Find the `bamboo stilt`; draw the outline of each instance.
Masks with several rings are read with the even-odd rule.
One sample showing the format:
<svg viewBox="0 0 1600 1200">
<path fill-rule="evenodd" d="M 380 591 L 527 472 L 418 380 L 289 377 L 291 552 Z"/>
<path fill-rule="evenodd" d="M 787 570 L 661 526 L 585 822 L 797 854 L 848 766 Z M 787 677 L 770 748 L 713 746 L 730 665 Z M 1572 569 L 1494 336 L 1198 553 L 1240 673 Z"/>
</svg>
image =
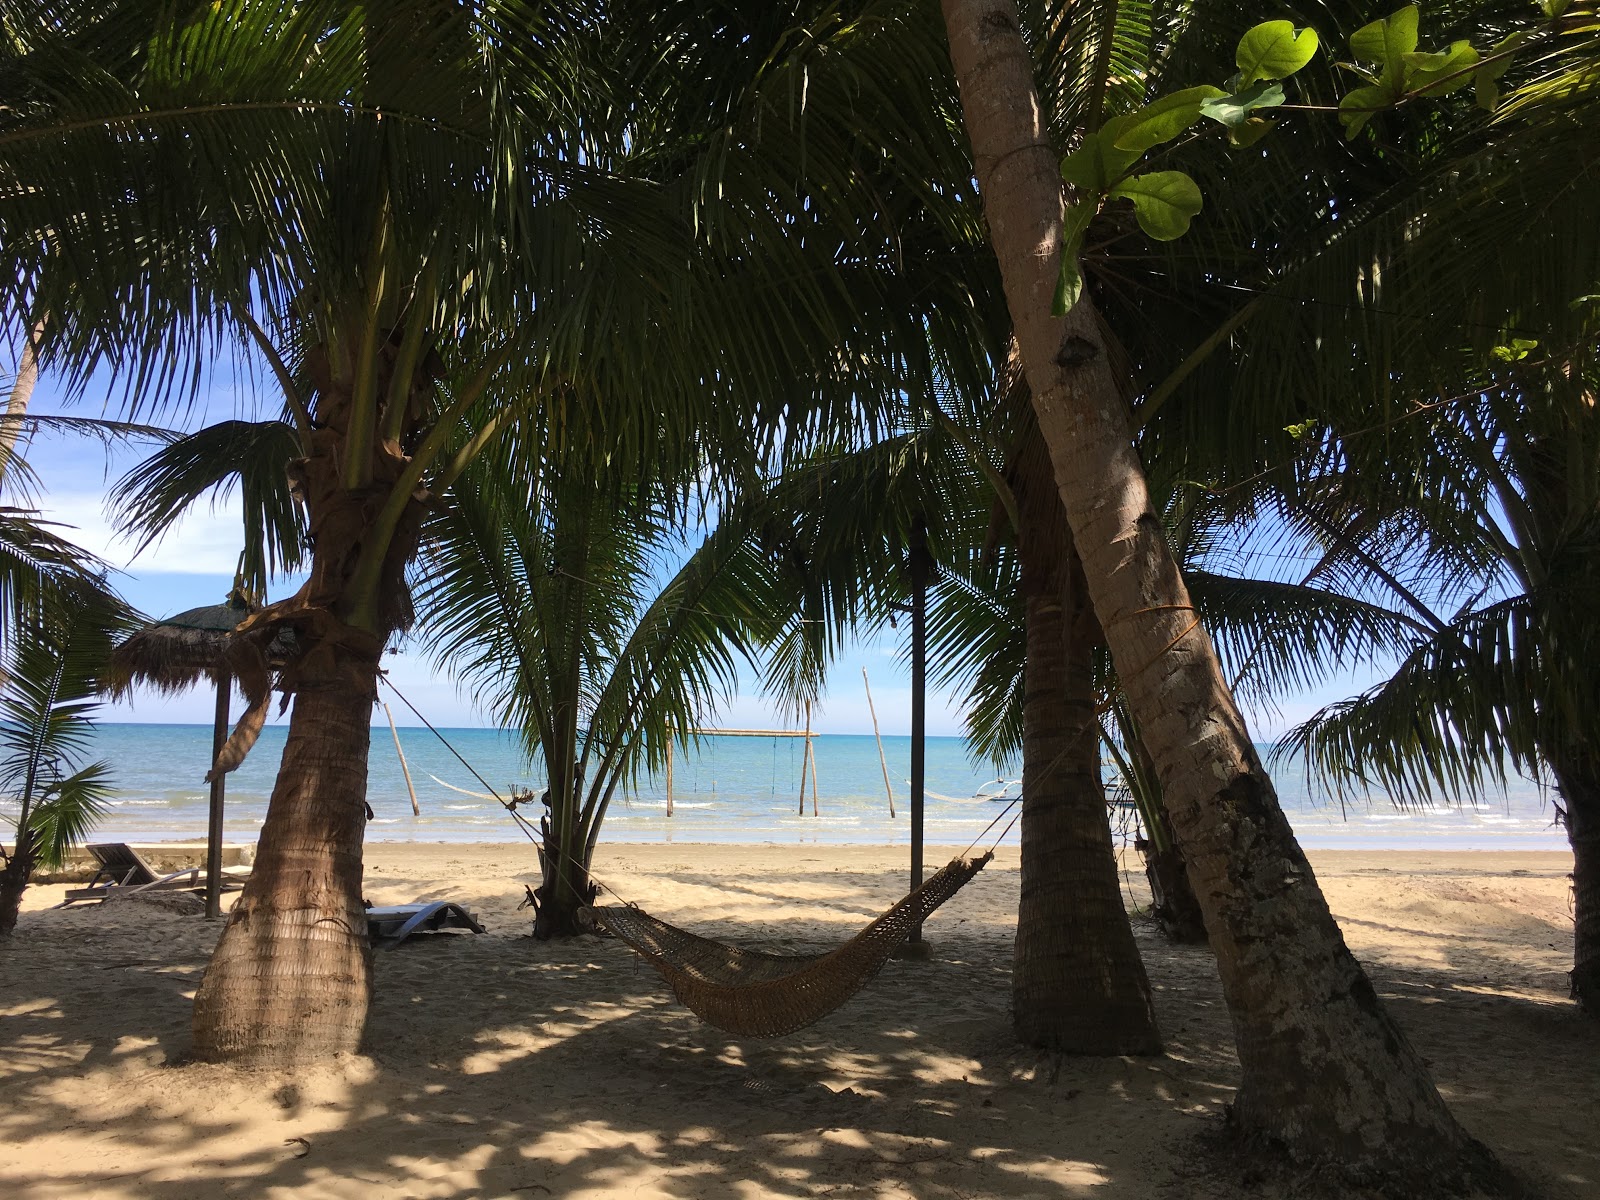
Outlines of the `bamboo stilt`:
<svg viewBox="0 0 1600 1200">
<path fill-rule="evenodd" d="M 414 816 L 420 816 L 420 808 L 411 775 L 403 752 L 395 723 L 388 705 L 384 703 L 383 705 L 390 727 L 404 777 L 407 785 Z"/>
<path fill-rule="evenodd" d="M 808 701 L 805 706 L 806 720 L 804 738 L 804 754 L 802 762 L 798 809 L 797 815 L 803 816 L 806 790 L 807 769 L 810 762 L 812 748 L 811 739 L 811 705 Z"/>
<path fill-rule="evenodd" d="M 882 742 L 866 669 L 862 667 L 862 674 L 876 741 L 885 785 L 890 817 L 894 819 L 896 815 L 890 777 L 887 769 L 886 758 Z"/>
</svg>

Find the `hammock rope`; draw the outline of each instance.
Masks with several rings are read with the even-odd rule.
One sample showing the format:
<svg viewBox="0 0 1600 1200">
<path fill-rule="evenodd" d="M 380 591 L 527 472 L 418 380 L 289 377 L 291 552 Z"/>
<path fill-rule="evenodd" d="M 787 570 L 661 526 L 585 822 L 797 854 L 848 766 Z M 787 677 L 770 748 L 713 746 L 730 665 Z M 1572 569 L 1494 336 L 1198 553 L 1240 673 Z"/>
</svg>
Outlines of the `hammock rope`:
<svg viewBox="0 0 1600 1200">
<path fill-rule="evenodd" d="M 816 955 L 783 955 L 735 947 L 696 935 L 654 917 L 635 906 L 599 906 L 589 909 L 596 923 L 626 943 L 661 975 L 681 1002 L 703 1020 L 734 1035 L 770 1038 L 807 1027 L 841 1006 L 871 980 L 916 927 L 973 878 L 994 857 L 991 850 L 975 858 L 957 857 L 847 942 L 829 952 Z"/>
<path fill-rule="evenodd" d="M 698 936 L 654 917 L 618 893 L 570 854 L 565 856 L 583 870 L 592 883 L 616 897 L 621 904 L 584 908 L 592 921 L 627 944 L 660 974 L 681 1002 L 703 1020 L 734 1035 L 768 1038 L 794 1032 L 815 1023 L 847 1002 L 877 974 L 906 938 L 993 859 L 993 847 L 975 858 L 967 855 L 1021 800 L 1011 800 L 956 858 L 842 945 L 819 955 L 786 955 L 737 947 Z M 484 779 L 437 728 L 385 677 L 384 682 L 508 812 L 529 839 L 542 845 L 530 823 Z M 1020 808 L 994 842 L 998 846 L 1021 816 Z"/>
</svg>

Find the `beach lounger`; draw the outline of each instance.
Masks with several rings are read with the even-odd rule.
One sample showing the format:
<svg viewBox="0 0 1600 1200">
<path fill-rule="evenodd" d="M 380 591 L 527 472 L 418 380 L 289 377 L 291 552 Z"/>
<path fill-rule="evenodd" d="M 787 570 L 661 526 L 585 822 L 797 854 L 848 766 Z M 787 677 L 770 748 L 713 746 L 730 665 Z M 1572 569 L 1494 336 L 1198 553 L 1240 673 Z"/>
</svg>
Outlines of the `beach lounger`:
<svg viewBox="0 0 1600 1200">
<path fill-rule="evenodd" d="M 203 886 L 203 868 L 196 866 L 160 876 L 132 847 L 124 843 L 90 844 L 87 849 L 101 865 L 87 887 L 68 890 L 59 908 L 83 901 L 103 902 L 113 895 L 161 889 Z M 242 887 L 242 880 L 224 880 L 223 890 Z"/>
<path fill-rule="evenodd" d="M 482 934 L 485 929 L 467 909 L 453 902 L 425 900 L 406 905 L 370 907 L 367 910 L 369 938 L 391 949 L 414 933 L 459 928 Z"/>
</svg>

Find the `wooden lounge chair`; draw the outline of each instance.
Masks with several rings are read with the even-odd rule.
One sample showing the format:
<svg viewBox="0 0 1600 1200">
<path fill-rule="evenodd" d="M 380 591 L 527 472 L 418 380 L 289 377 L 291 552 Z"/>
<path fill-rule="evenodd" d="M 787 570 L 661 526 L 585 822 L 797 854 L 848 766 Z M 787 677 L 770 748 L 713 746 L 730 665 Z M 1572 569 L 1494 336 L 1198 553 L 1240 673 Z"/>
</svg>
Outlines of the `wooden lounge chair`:
<svg viewBox="0 0 1600 1200">
<path fill-rule="evenodd" d="M 369 907 L 367 911 L 369 937 L 375 943 L 391 949 L 414 933 L 459 928 L 480 934 L 486 931 L 474 915 L 461 905 L 453 902 L 423 900 L 413 904 Z"/>
<path fill-rule="evenodd" d="M 101 865 L 87 887 L 69 890 L 59 907 L 65 907 L 76 902 L 89 901 L 103 902 L 113 895 L 159 889 L 191 887 L 203 884 L 201 867 L 187 868 L 161 876 L 130 846 L 124 843 L 104 844 L 92 844 L 86 847 Z"/>
</svg>

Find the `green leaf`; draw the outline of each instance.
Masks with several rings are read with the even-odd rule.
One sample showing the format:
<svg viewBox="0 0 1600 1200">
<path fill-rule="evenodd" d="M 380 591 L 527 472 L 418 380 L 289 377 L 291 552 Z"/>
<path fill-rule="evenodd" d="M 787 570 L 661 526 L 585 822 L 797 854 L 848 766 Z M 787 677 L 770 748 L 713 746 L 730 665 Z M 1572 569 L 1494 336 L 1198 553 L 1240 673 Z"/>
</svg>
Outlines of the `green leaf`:
<svg viewBox="0 0 1600 1200">
<path fill-rule="evenodd" d="M 1251 146 L 1275 129 L 1275 122 L 1259 117 L 1251 117 L 1241 124 L 1230 128 L 1227 133 L 1231 145 L 1241 148 Z"/>
<path fill-rule="evenodd" d="M 1201 118 L 1201 102 L 1226 95 L 1224 91 L 1211 85 L 1201 85 L 1170 94 L 1118 119 L 1113 145 L 1115 149 L 1140 153 L 1172 139 Z"/>
<path fill-rule="evenodd" d="M 1061 176 L 1068 183 L 1096 194 L 1102 194 L 1136 162 L 1143 152 L 1118 149 L 1115 140 L 1127 130 L 1128 117 L 1119 117 L 1107 122 L 1101 129 L 1087 136 L 1080 145 L 1061 160 Z"/>
<path fill-rule="evenodd" d="M 1509 35 L 1494 46 L 1489 53 L 1489 60 L 1475 72 L 1474 77 L 1477 105 L 1487 111 L 1492 112 L 1498 107 L 1500 96 L 1498 81 L 1509 70 L 1513 60 L 1508 56 L 1528 38 L 1528 32 L 1520 30 Z"/>
<path fill-rule="evenodd" d="M 1284 431 L 1289 433 L 1291 437 L 1297 440 L 1303 439 L 1317 428 L 1318 422 L 1312 418 L 1304 421 L 1284 427 Z"/>
<path fill-rule="evenodd" d="M 1283 79 L 1299 70 L 1311 61 L 1318 47 L 1318 37 L 1314 29 L 1307 28 L 1297 33 L 1291 21 L 1271 20 L 1257 25 L 1245 33 L 1238 44 L 1236 55 L 1240 85 L 1247 86 L 1261 80 Z"/>
<path fill-rule="evenodd" d="M 1525 360 L 1533 349 L 1537 348 L 1539 344 L 1538 340 L 1519 337 L 1512 337 L 1508 344 L 1498 345 L 1492 348 L 1491 355 L 1500 362 L 1509 363 Z"/>
<path fill-rule="evenodd" d="M 1554 19 L 1564 15 L 1571 5 L 1571 0 L 1536 0 L 1539 7 L 1546 17 Z"/>
<path fill-rule="evenodd" d="M 1286 97 L 1281 83 L 1263 80 L 1235 94 L 1225 94 L 1202 101 L 1200 106 L 1201 114 L 1232 129 L 1243 124 L 1255 110 L 1279 106 L 1285 102 Z"/>
<path fill-rule="evenodd" d="M 1405 86 L 1407 91 L 1427 96 L 1442 96 L 1473 83 L 1472 69 L 1481 60 L 1478 51 L 1466 40 L 1458 40 L 1444 51 L 1433 53 L 1412 53 L 1402 56 L 1406 67 Z"/>
<path fill-rule="evenodd" d="M 1382 64 L 1387 72 L 1392 71 L 1399 76 L 1403 63 L 1403 56 L 1417 50 L 1419 11 L 1417 5 L 1409 5 L 1384 18 L 1366 25 L 1351 36 L 1350 47 L 1353 54 L 1360 60 Z"/>
<path fill-rule="evenodd" d="M 1144 232 L 1156 240 L 1165 241 L 1175 240 L 1186 233 L 1194 216 L 1200 212 L 1203 203 L 1199 188 L 1191 177 L 1180 171 L 1161 171 L 1135 176 L 1121 182 L 1111 189 L 1109 196 L 1127 198 L 1133 202 L 1137 219 Z"/>
<path fill-rule="evenodd" d="M 1386 87 L 1362 87 L 1348 93 L 1341 101 L 1339 107 L 1339 119 L 1344 124 L 1347 137 L 1353 137 L 1359 132 L 1375 113 L 1392 107 L 1395 99 L 1392 90 Z"/>
<path fill-rule="evenodd" d="M 1079 259 L 1088 227 L 1096 212 L 1097 205 L 1079 204 L 1067 206 L 1063 215 L 1063 236 L 1058 279 L 1052 302 L 1052 316 L 1063 316 L 1075 305 L 1082 292 L 1082 277 Z"/>
</svg>

